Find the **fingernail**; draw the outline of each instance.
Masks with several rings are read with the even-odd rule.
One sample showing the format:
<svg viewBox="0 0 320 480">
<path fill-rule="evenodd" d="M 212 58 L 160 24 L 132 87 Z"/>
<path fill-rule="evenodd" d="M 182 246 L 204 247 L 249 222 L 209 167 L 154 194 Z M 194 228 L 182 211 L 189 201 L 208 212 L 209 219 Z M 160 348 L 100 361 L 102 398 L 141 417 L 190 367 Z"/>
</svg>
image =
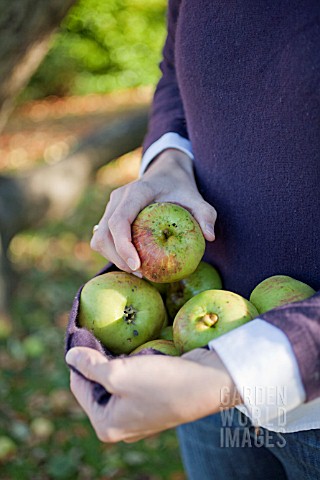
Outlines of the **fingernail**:
<svg viewBox="0 0 320 480">
<path fill-rule="evenodd" d="M 212 225 L 208 224 L 206 224 L 205 229 L 206 233 L 210 234 L 209 235 L 214 237 L 215 239 L 215 235 L 214 228 Z"/>
<path fill-rule="evenodd" d="M 132 274 L 139 278 L 142 278 L 143 276 L 140 272 L 136 271 L 134 272 L 132 272 Z"/>
<path fill-rule="evenodd" d="M 135 260 L 131 258 L 129 258 L 128 257 L 127 262 L 126 262 L 130 269 L 134 271 L 135 270 L 137 270 L 139 266 Z"/>
</svg>

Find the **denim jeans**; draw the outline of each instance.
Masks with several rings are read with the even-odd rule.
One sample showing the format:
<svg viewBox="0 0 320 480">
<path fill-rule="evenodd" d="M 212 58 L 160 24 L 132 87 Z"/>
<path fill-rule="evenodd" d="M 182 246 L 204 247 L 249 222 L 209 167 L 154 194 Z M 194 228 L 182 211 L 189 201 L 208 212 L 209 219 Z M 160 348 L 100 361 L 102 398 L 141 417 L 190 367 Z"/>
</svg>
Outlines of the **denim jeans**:
<svg viewBox="0 0 320 480">
<path fill-rule="evenodd" d="M 272 432 L 263 428 L 255 429 L 248 418 L 236 409 L 231 410 L 206 417 L 195 422 L 179 426 L 177 429 L 183 462 L 189 480 L 315 480 L 320 480 L 320 429 L 288 433 L 280 433 Z"/>
</svg>

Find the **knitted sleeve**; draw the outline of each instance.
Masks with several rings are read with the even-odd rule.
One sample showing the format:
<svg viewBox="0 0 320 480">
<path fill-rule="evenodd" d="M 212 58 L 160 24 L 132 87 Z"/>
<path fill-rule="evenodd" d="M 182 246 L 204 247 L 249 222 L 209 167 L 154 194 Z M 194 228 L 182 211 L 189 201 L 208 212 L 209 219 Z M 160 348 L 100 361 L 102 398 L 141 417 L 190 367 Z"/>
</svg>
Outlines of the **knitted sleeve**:
<svg viewBox="0 0 320 480">
<path fill-rule="evenodd" d="M 188 139 L 187 127 L 175 69 L 175 38 L 181 0 L 169 0 L 168 11 L 168 25 L 167 36 L 163 50 L 163 58 L 160 64 L 160 68 L 162 75 L 156 89 L 154 96 L 149 119 L 148 131 L 144 141 L 143 148 L 144 152 L 156 141 L 165 134 L 169 132 L 174 132 L 183 137 Z"/>
<path fill-rule="evenodd" d="M 270 324 L 281 329 L 286 335 L 290 342 L 298 363 L 302 381 L 306 392 L 306 400 L 310 401 L 320 396 L 320 292 L 317 292 L 314 296 L 301 302 L 297 302 L 274 309 L 261 315 L 260 318 L 266 321 Z"/>
</svg>

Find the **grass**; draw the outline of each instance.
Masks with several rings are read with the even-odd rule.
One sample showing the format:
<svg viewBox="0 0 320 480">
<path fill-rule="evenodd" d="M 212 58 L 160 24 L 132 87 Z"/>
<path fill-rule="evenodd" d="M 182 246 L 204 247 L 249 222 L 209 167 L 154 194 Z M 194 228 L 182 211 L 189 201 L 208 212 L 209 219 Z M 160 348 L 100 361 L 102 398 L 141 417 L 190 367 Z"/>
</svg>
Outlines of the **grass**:
<svg viewBox="0 0 320 480">
<path fill-rule="evenodd" d="M 92 227 L 100 218 L 111 190 L 122 183 L 130 180 L 137 174 L 139 151 L 100 171 L 95 184 L 88 188 L 76 210 L 68 218 L 58 221 L 47 221 L 39 228 L 26 231 L 15 237 L 11 246 L 10 255 L 17 274 L 17 279 L 12 308 L 13 328 L 11 334 L 0 342 L 0 462 L 1 480 L 96 479 L 147 480 L 181 480 L 185 478 L 180 460 L 175 432 L 169 431 L 131 445 L 121 443 L 114 445 L 103 444 L 97 439 L 89 421 L 78 406 L 69 390 L 69 375 L 64 360 L 64 336 L 69 312 L 73 298 L 79 286 L 87 280 L 105 264 L 106 260 L 91 251 L 89 245 Z"/>
</svg>

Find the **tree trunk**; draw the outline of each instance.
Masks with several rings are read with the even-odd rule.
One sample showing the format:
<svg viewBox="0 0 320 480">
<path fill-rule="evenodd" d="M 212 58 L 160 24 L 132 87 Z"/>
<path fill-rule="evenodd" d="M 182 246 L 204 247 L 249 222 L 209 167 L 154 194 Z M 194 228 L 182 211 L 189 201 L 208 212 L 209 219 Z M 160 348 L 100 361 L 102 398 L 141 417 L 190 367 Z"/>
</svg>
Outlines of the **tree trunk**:
<svg viewBox="0 0 320 480">
<path fill-rule="evenodd" d="M 78 202 L 85 188 L 89 185 L 98 169 L 120 156 L 140 146 L 146 131 L 147 123 L 147 109 L 143 108 L 133 113 L 128 114 L 125 118 L 115 121 L 83 140 L 71 154 L 56 164 L 42 166 L 16 176 L 0 176 L 0 237 L 1 242 L 0 251 L 0 310 L 6 311 L 7 299 L 12 289 L 10 269 L 10 264 L 6 255 L 6 251 L 12 237 L 22 230 L 38 224 L 45 218 L 62 218 L 72 211 Z"/>
<path fill-rule="evenodd" d="M 0 0 L 0 116 L 0 131 L 1 131 L 14 107 L 14 101 L 16 97 L 27 83 L 49 49 L 51 35 L 58 26 L 70 7 L 74 4 L 76 0 Z"/>
<path fill-rule="evenodd" d="M 123 120 L 110 125 L 85 141 L 70 155 L 64 160 L 52 166 L 44 166 L 14 177 L 0 175 L 0 331 L 1 329 L 1 319 L 7 310 L 12 283 L 10 264 L 6 252 L 12 237 L 21 230 L 37 224 L 46 216 L 60 217 L 69 212 L 76 204 L 97 169 L 117 157 L 132 150 L 140 145 L 146 129 L 147 118 L 146 111 L 144 110 Z M 15 98 L 25 86 L 49 49 L 52 34 L 76 0 L 0 0 L 0 133 L 14 107 Z"/>
<path fill-rule="evenodd" d="M 61 218 L 74 209 L 84 190 L 92 180 L 95 172 L 101 167 L 113 160 L 133 150 L 141 145 L 147 127 L 147 111 L 145 107 L 137 111 L 129 114 L 124 118 L 113 122 L 84 139 L 66 158 L 55 164 L 41 166 L 15 176 L 0 176 L 0 232 L 8 241 L 21 230 L 36 225 L 44 218 Z"/>
</svg>

